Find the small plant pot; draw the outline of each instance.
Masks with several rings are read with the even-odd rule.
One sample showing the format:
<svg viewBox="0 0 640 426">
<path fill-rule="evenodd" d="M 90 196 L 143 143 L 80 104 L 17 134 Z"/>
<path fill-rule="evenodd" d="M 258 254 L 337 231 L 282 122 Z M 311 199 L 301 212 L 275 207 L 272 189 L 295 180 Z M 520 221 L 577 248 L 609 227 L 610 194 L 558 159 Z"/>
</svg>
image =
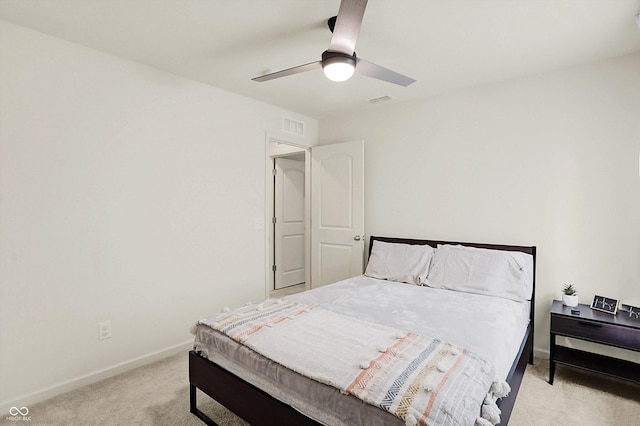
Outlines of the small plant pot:
<svg viewBox="0 0 640 426">
<path fill-rule="evenodd" d="M 576 295 L 569 295 L 563 294 L 562 297 L 563 305 L 570 307 L 576 307 L 578 304 L 578 296 Z"/>
</svg>

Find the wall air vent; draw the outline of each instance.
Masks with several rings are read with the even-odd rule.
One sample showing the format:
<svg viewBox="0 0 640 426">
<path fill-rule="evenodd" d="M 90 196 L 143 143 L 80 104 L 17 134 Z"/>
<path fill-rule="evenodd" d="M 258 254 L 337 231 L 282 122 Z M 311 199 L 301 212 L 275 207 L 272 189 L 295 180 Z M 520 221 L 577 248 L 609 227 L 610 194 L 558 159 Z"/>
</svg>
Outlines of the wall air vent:
<svg viewBox="0 0 640 426">
<path fill-rule="evenodd" d="M 391 97 L 389 96 L 380 96 L 382 97 L 373 98 L 368 100 L 369 103 L 373 104 L 386 101 L 391 100 Z"/>
<path fill-rule="evenodd" d="M 304 122 L 294 120 L 290 118 L 284 117 L 283 120 L 283 131 L 301 136 L 304 136 Z"/>
</svg>

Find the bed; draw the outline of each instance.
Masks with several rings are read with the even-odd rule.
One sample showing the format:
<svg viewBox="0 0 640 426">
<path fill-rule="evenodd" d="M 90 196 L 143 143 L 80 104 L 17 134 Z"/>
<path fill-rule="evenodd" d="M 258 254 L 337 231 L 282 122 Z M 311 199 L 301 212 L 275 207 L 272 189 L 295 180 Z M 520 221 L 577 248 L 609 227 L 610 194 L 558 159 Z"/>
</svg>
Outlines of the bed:
<svg viewBox="0 0 640 426">
<path fill-rule="evenodd" d="M 493 401 L 500 408 L 498 423 L 507 425 L 527 363 L 533 363 L 533 336 L 535 293 L 535 247 L 437 241 L 371 236 L 369 250 L 369 264 L 364 275 L 278 300 L 271 300 L 201 320 L 195 331 L 195 345 L 189 355 L 190 411 L 207 424 L 216 424 L 196 406 L 198 389 L 253 425 L 280 424 L 284 425 L 353 424 L 382 425 L 457 423 L 452 410 L 442 409 L 444 418 L 420 418 L 405 412 L 403 417 L 381 405 L 356 397 L 336 382 L 342 372 L 336 377 L 324 376 L 312 362 L 305 361 L 304 368 L 281 360 L 278 346 L 260 349 L 252 336 L 245 342 L 243 337 L 224 334 L 222 325 L 237 321 L 231 329 L 239 332 L 246 323 L 242 315 L 282 311 L 287 324 L 295 324 L 294 317 L 308 319 L 315 315 L 323 321 L 347 321 L 341 317 L 356 318 L 360 327 L 372 327 L 363 333 L 372 333 L 367 339 L 374 341 L 378 334 L 404 332 L 406 336 L 431 336 L 440 345 L 446 343 L 446 354 L 451 356 L 451 364 L 438 371 L 431 365 L 434 374 L 449 375 L 447 371 L 462 352 L 472 354 L 492 368 L 490 373 L 507 382 L 511 392 Z M 448 285 L 458 279 L 450 272 L 466 261 L 464 256 L 472 256 L 475 262 L 473 275 L 484 274 L 494 281 L 501 281 L 503 272 L 509 274 L 504 280 L 527 280 L 526 289 L 513 291 L 513 285 L 487 289 L 486 282 Z M 305 340 L 295 355 L 306 360 L 330 357 L 348 345 L 339 343 L 326 349 Z M 503 271 L 481 261 L 484 255 L 503 261 L 507 257 L 511 269 Z M 484 406 L 465 400 L 463 404 L 483 413 L 476 423 L 481 424 L 492 415 L 484 416 Z M 264 321 L 261 333 L 273 332 L 280 327 Z M 341 322 L 333 327 L 345 334 L 350 327 Z M 425 379 L 421 392 L 436 394 Z M 368 372 L 374 364 L 367 361 L 360 368 Z M 384 355 L 387 350 L 388 343 L 377 349 Z M 350 353 L 346 350 L 339 358 L 347 360 Z M 431 312 L 431 318 L 425 317 L 423 311 Z M 274 342 L 273 337 L 261 339 Z"/>
</svg>

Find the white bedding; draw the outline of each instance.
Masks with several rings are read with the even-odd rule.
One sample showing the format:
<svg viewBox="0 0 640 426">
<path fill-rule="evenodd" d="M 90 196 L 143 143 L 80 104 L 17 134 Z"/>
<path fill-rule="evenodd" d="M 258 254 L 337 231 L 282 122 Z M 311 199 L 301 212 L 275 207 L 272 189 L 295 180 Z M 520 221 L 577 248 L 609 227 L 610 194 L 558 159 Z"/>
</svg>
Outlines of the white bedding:
<svg viewBox="0 0 640 426">
<path fill-rule="evenodd" d="M 529 302 L 519 302 L 501 298 L 413 285 L 376 279 L 364 276 L 359 276 L 285 298 L 316 306 L 342 314 L 435 338 L 468 348 L 493 363 L 497 372 L 502 378 L 506 377 L 517 354 L 529 322 Z"/>
<path fill-rule="evenodd" d="M 493 364 L 496 372 L 502 378 L 506 378 L 519 349 L 529 321 L 529 302 L 518 302 L 502 298 L 444 290 L 359 276 L 285 298 L 345 315 L 442 340 L 471 350 Z M 297 374 L 241 345 L 224 335 L 204 325 L 199 325 L 196 332 L 194 349 L 233 373 L 324 424 L 331 425 L 374 425 L 387 426 L 403 424 L 399 419 L 350 395 L 343 395 L 337 390 Z M 255 308 L 248 306 L 240 310 Z"/>
<path fill-rule="evenodd" d="M 270 299 L 248 311 L 224 313 L 200 322 L 222 333 L 281 365 L 314 380 L 331 386 L 346 394 L 351 394 L 402 419 L 407 425 L 448 423 L 448 419 L 453 418 L 460 424 L 488 423 L 495 424 L 499 421 L 495 399 L 507 395 L 509 387 L 506 381 L 498 379 L 491 364 L 467 349 L 424 336 L 338 314 L 328 310 L 290 300 Z"/>
</svg>

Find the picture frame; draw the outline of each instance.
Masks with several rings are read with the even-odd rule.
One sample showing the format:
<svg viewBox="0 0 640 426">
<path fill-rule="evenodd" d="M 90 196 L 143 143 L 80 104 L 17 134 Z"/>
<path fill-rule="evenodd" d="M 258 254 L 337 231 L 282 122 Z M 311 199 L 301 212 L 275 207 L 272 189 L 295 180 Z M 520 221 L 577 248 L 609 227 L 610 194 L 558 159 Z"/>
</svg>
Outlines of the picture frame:
<svg viewBox="0 0 640 426">
<path fill-rule="evenodd" d="M 591 305 L 591 309 L 592 309 L 608 313 L 614 315 L 616 315 L 619 305 L 619 300 L 602 296 L 595 295 Z"/>
<path fill-rule="evenodd" d="M 640 308 L 638 307 L 633 306 L 624 304 L 621 304 L 619 310 L 621 312 L 623 312 L 625 317 L 627 317 L 627 316 L 631 319 L 640 321 Z"/>
</svg>

